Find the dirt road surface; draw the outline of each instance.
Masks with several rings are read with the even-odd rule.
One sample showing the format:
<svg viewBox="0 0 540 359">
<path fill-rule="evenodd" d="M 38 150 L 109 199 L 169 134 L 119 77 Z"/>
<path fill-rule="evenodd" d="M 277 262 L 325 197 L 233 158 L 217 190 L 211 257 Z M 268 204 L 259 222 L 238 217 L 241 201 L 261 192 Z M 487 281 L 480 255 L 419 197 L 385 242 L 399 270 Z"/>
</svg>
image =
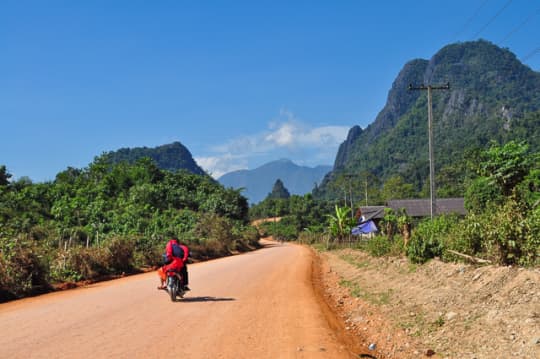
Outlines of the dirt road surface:
<svg viewBox="0 0 540 359">
<path fill-rule="evenodd" d="M 330 327 L 314 294 L 311 278 L 311 263 L 313 258 L 309 250 L 301 246 L 270 244 L 263 250 L 189 266 L 191 290 L 183 301 L 172 302 L 165 291 L 157 291 L 158 278 L 154 272 L 96 284 L 87 287 L 30 298 L 0 305 L 0 358 L 250 358 L 348 358 L 355 357 L 340 342 Z"/>
</svg>

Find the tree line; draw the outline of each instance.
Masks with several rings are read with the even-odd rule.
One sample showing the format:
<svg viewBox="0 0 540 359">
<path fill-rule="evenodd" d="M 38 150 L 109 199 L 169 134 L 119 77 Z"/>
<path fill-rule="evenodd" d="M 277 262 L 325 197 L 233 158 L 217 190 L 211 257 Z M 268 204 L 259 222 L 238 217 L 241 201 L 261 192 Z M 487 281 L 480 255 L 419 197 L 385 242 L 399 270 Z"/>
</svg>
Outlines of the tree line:
<svg viewBox="0 0 540 359">
<path fill-rule="evenodd" d="M 33 292 L 49 290 L 54 283 L 92 279 L 102 276 L 132 271 L 159 264 L 166 238 L 175 235 L 190 245 L 194 259 L 210 258 L 255 248 L 258 244 L 258 232 L 249 224 L 247 199 L 237 190 L 225 188 L 208 176 L 195 174 L 182 170 L 174 172 L 160 169 L 150 158 L 140 159 L 132 164 L 126 162 L 112 163 L 106 155 L 98 156 L 86 169 L 69 168 L 57 174 L 54 181 L 36 184 L 24 177 L 13 181 L 6 166 L 0 166 L 0 300 L 23 296 Z"/>
<path fill-rule="evenodd" d="M 435 257 L 450 260 L 475 257 L 479 260 L 505 265 L 514 264 L 526 266 L 540 266 L 540 152 L 523 141 L 509 141 L 502 145 L 492 142 L 488 149 L 475 152 L 471 159 L 462 165 L 468 170 L 463 185 L 465 189 L 465 205 L 468 211 L 466 217 L 453 214 L 440 215 L 433 219 L 413 219 L 403 210 L 395 211 L 388 209 L 379 224 L 379 234 L 366 241 L 350 236 L 351 228 L 358 223 L 352 216 L 354 209 L 364 205 L 364 198 L 351 199 L 352 179 L 345 177 L 333 182 L 342 185 L 336 188 L 336 193 L 342 193 L 344 197 L 331 200 L 317 200 L 311 195 L 276 198 L 276 192 L 271 193 L 264 201 L 250 208 L 251 218 L 282 217 L 280 222 L 268 222 L 263 227 L 268 233 L 285 240 L 298 240 L 308 243 L 325 243 L 328 249 L 347 240 L 375 255 L 407 255 L 412 261 L 421 263 Z M 412 185 L 400 179 L 395 181 L 391 176 L 387 181 L 372 189 L 367 186 L 369 193 L 377 193 L 370 200 L 375 202 L 409 195 Z M 361 172 L 357 184 L 361 185 L 364 179 Z"/>
</svg>

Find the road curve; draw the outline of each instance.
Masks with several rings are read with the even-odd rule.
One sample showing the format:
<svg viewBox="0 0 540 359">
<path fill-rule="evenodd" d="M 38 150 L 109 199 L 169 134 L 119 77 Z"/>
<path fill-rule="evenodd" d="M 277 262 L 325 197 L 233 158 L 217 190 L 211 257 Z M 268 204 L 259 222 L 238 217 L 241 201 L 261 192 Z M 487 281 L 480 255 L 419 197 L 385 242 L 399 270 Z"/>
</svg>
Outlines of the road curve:
<svg viewBox="0 0 540 359">
<path fill-rule="evenodd" d="M 154 272 L 96 284 L 83 288 L 39 296 L 0 305 L 0 358 L 241 358 L 351 358 L 352 356 L 338 340 L 328 325 L 315 297 L 311 281 L 311 269 L 312 255 L 308 249 L 295 245 L 280 245 L 270 244 L 264 249 L 236 256 L 190 265 L 189 270 L 191 291 L 182 302 L 172 302 L 164 291 L 155 290 L 159 280 Z"/>
</svg>

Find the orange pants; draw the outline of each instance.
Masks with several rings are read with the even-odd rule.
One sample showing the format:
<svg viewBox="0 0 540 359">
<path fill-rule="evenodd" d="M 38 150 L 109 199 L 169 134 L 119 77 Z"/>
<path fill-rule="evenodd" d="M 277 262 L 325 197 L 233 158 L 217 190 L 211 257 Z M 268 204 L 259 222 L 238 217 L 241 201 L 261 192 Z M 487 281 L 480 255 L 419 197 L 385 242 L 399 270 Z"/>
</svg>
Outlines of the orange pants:
<svg viewBox="0 0 540 359">
<path fill-rule="evenodd" d="M 157 273 L 163 283 L 164 282 L 166 281 L 166 274 L 164 270 L 163 271 L 163 267 L 160 267 L 157 271 Z"/>
</svg>

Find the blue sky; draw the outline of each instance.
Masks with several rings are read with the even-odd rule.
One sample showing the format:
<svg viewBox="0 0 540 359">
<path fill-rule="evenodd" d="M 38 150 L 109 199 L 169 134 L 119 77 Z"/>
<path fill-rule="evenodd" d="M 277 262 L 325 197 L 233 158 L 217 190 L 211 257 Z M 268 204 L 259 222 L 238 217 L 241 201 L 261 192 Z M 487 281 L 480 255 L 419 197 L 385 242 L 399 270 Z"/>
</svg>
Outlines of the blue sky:
<svg viewBox="0 0 540 359">
<path fill-rule="evenodd" d="M 333 164 L 337 149 L 353 125 L 368 126 L 382 108 L 393 81 L 404 64 L 414 58 L 429 58 L 448 43 L 484 38 L 513 52 L 535 71 L 540 71 L 540 1 L 523 0 L 385 1 L 112 1 L 5 1 L 0 2 L 0 160 L 15 177 L 27 176 L 36 181 L 53 180 L 56 174 L 69 166 L 84 168 L 100 153 L 125 147 L 156 146 L 179 140 L 190 150 L 200 165 L 216 177 L 231 170 L 256 167 L 274 159 L 288 158 L 301 165 Z"/>
</svg>

